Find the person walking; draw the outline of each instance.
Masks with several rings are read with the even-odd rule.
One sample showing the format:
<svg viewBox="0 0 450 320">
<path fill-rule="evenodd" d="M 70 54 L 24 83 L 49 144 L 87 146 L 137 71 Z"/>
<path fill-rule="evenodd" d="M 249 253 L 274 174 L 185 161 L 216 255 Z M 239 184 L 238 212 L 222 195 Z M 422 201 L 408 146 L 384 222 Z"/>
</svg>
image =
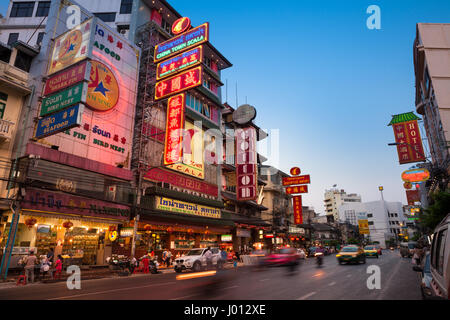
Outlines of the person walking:
<svg viewBox="0 0 450 320">
<path fill-rule="evenodd" d="M 226 251 L 224 250 L 226 249 L 221 249 L 220 254 L 221 259 L 221 263 L 220 268 L 223 268 L 225 265 L 227 261 L 227 256 L 228 256 Z"/>
<path fill-rule="evenodd" d="M 167 262 L 166 260 L 167 264 L 167 267 L 170 268 L 171 264 L 171 262 L 172 254 L 170 250 L 168 250 L 167 253 Z"/>
<path fill-rule="evenodd" d="M 59 278 L 57 279 L 61 279 L 61 276 L 63 264 L 63 259 L 61 255 L 58 255 L 58 258 L 55 263 L 55 268 L 54 279 Z"/>
<path fill-rule="evenodd" d="M 33 283 L 34 281 L 34 272 L 35 266 L 37 263 L 37 258 L 34 254 L 34 250 L 30 250 L 29 255 L 26 259 L 25 262 L 25 273 L 27 281 Z M 31 282 L 30 280 L 31 277 Z"/>
<path fill-rule="evenodd" d="M 47 260 L 52 263 L 53 263 L 54 259 L 54 249 L 52 248 L 50 248 L 48 253 L 47 254 Z"/>
<path fill-rule="evenodd" d="M 162 263 L 163 267 L 165 265 L 167 265 L 167 258 L 168 254 L 167 250 L 164 250 L 162 256 Z"/>
<path fill-rule="evenodd" d="M 210 269 L 212 269 L 212 252 L 210 247 L 209 246 L 204 254 L 206 261 L 208 271 Z"/>
</svg>

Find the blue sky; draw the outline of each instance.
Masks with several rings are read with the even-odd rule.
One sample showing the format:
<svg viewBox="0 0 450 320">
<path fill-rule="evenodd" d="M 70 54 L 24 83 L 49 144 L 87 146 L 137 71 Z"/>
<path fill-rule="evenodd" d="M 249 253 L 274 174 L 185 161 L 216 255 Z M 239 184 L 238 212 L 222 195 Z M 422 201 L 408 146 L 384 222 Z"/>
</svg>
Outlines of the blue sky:
<svg viewBox="0 0 450 320">
<path fill-rule="evenodd" d="M 386 144 L 394 141 L 392 128 L 387 126 L 393 114 L 414 111 L 414 76 L 412 50 L 418 22 L 450 22 L 450 0 L 409 1 L 405 0 L 385 1 L 335 1 L 331 0 L 315 1 L 241 1 L 169 0 L 170 4 L 183 15 L 191 18 L 193 25 L 210 22 L 211 43 L 234 64 L 222 73 L 223 82 L 228 79 L 228 101 L 235 107 L 235 85 L 237 81 L 239 105 L 246 101 L 258 109 L 256 122 L 262 129 L 280 129 L 280 168 L 287 173 L 292 166 L 299 166 L 304 174 L 311 174 L 311 183 L 308 194 L 304 196 L 304 205 L 314 206 L 317 212 L 323 212 L 323 191 L 334 184 L 350 193 L 359 193 L 364 201 L 380 200 L 378 186 L 383 184 L 385 200 L 407 202 L 400 175 L 409 165 L 399 165 L 396 149 Z M 381 8 L 381 30 L 370 30 L 365 26 L 368 15 L 365 9 L 374 4 Z M 1 0 L 0 13 L 5 14 L 8 1 Z"/>
</svg>

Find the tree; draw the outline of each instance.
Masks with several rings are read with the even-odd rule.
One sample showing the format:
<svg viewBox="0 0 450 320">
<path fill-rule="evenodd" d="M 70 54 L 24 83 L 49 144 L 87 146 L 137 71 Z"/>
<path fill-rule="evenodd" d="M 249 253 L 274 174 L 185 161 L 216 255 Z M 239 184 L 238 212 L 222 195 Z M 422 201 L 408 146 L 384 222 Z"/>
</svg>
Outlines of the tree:
<svg viewBox="0 0 450 320">
<path fill-rule="evenodd" d="M 434 230 L 434 229 L 450 212 L 450 193 L 448 192 L 440 191 L 432 196 L 433 202 L 434 203 L 424 210 L 424 213 L 420 215 L 419 221 L 424 227 L 430 230 Z"/>
</svg>

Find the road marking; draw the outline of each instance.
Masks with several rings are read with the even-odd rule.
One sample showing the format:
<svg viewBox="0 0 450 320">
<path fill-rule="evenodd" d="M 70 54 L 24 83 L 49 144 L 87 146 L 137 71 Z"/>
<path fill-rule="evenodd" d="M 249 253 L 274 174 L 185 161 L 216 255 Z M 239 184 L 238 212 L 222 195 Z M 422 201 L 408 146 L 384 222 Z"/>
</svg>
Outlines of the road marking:
<svg viewBox="0 0 450 320">
<path fill-rule="evenodd" d="M 316 292 L 312 292 L 299 298 L 296 300 L 304 300 L 316 294 Z"/>
<path fill-rule="evenodd" d="M 168 283 L 155 284 L 137 287 L 132 287 L 117 289 L 101 291 L 88 293 L 75 295 L 68 296 L 62 297 L 46 299 L 49 300 L 69 299 L 76 297 L 86 296 L 107 293 L 122 291 L 139 289 L 142 288 L 152 287 L 156 286 L 172 284 L 176 284 L 178 282 L 166 282 Z"/>
<path fill-rule="evenodd" d="M 352 275 L 350 274 L 346 276 L 348 277 L 346 278 L 352 277 Z"/>
<path fill-rule="evenodd" d="M 336 282 L 332 282 L 328 285 L 331 286 L 332 286 L 336 284 Z"/>
<path fill-rule="evenodd" d="M 267 281 L 271 279 L 261 279 L 258 281 L 262 281 L 261 282 L 263 281 Z"/>
<path fill-rule="evenodd" d="M 225 290 L 240 287 L 238 286 L 234 285 L 236 286 L 232 286 L 224 288 L 221 290 Z"/>
</svg>

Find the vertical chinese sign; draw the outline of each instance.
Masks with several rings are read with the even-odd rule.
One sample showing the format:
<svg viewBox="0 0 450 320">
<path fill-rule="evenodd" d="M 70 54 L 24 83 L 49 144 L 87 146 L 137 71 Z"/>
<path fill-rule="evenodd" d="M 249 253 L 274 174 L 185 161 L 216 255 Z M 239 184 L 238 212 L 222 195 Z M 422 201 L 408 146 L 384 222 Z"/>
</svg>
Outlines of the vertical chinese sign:
<svg viewBox="0 0 450 320">
<path fill-rule="evenodd" d="M 400 164 L 404 164 L 425 161 L 424 151 L 420 134 L 420 132 L 417 120 L 421 120 L 412 112 L 396 115 L 394 115 L 389 125 L 392 125 L 395 137 Z"/>
<path fill-rule="evenodd" d="M 236 166 L 237 188 L 236 192 L 238 201 L 249 200 L 253 200 L 257 199 L 257 164 L 256 141 L 256 131 L 253 127 L 251 127 L 236 130 Z"/>
<path fill-rule="evenodd" d="M 282 177 L 282 185 L 286 187 L 286 194 L 295 194 L 308 193 L 308 186 L 305 184 L 310 184 L 311 180 L 309 175 L 304 175 L 300 176 L 301 171 L 299 167 L 295 167 L 290 170 L 292 177 Z M 296 224 L 303 224 L 302 199 L 302 195 L 293 196 L 293 200 L 294 222 Z"/>
<path fill-rule="evenodd" d="M 179 94 L 179 95 L 172 97 L 168 100 L 167 116 L 166 127 L 167 128 L 165 140 L 164 159 L 164 164 L 167 165 L 173 164 L 181 161 L 182 153 L 182 133 L 184 125 L 185 94 Z"/>
<path fill-rule="evenodd" d="M 303 224 L 302 204 L 302 197 L 301 195 L 299 196 L 295 196 L 293 197 L 294 221 L 295 224 Z"/>
</svg>

